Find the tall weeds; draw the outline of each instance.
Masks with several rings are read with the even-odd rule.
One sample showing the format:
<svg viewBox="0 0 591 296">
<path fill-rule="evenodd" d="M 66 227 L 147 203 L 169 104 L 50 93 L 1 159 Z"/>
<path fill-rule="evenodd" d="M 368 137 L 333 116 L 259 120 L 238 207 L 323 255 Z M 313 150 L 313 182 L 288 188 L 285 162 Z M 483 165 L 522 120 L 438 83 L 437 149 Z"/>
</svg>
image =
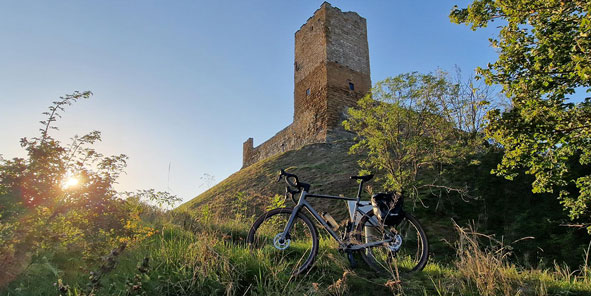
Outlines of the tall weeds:
<svg viewBox="0 0 591 296">
<path fill-rule="evenodd" d="M 401 275 L 379 276 L 363 266 L 351 269 L 346 257 L 336 251 L 338 247 L 334 241 L 326 236 L 320 238 L 320 252 L 313 268 L 305 276 L 293 277 L 265 253 L 260 250 L 248 248 L 244 241 L 250 223 L 230 220 L 204 224 L 195 216 L 181 214 L 169 218 L 179 224 L 165 223 L 157 233 L 137 246 L 130 247 L 117 258 L 117 265 L 109 264 L 95 285 L 88 288 L 88 276 L 78 279 L 67 276 L 57 269 L 54 276 L 59 277 L 64 281 L 40 281 L 38 276 L 16 283 L 7 290 L 8 295 L 87 295 L 89 291 L 96 295 L 362 295 L 438 295 L 442 296 L 465 295 L 591 295 L 589 268 L 587 264 L 575 271 L 559 266 L 549 270 L 519 269 L 510 262 L 511 248 L 490 236 L 478 233 L 473 227 L 463 228 L 455 225 L 458 236 L 455 246 L 457 250 L 457 259 L 449 265 L 432 262 L 422 272 Z M 589 261 L 591 246 L 583 258 Z M 35 265 L 30 270 L 37 270 L 43 266 Z M 30 287 L 33 282 L 38 287 Z"/>
<path fill-rule="evenodd" d="M 467 228 L 463 228 L 454 223 L 459 238 L 456 244 L 457 260 L 455 263 L 465 290 L 471 290 L 474 288 L 478 291 L 479 295 L 514 295 L 523 293 L 521 290 L 522 283 L 511 275 L 515 269 L 509 264 L 507 259 L 510 254 L 510 248 L 506 246 L 500 241 L 496 240 L 491 236 L 479 233 L 475 231 L 473 225 Z M 489 244 L 485 247 L 482 246 L 481 240 L 488 240 Z"/>
</svg>

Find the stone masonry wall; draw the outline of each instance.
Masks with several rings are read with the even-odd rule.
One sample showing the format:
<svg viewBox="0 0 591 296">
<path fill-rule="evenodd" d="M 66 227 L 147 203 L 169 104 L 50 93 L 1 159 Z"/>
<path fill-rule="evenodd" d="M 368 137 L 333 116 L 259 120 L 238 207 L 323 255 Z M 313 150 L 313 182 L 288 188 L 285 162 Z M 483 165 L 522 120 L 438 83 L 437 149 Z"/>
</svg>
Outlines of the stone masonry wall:
<svg viewBox="0 0 591 296">
<path fill-rule="evenodd" d="M 243 145 L 243 167 L 247 167 L 256 162 L 286 151 L 297 149 L 311 143 L 321 143 L 326 142 L 327 135 L 325 129 L 317 133 L 308 133 L 304 132 L 311 129 L 311 127 L 304 127 L 298 126 L 292 123 L 268 140 L 256 147 L 253 147 L 253 138 L 249 138 Z M 306 121 L 302 121 L 304 124 Z"/>
<path fill-rule="evenodd" d="M 243 168 L 258 161 L 279 153 L 300 148 L 307 144 L 331 141 L 351 135 L 342 129 L 341 123 L 345 116 L 347 108 L 354 106 L 358 100 L 370 90 L 371 86 L 369 63 L 369 53 L 367 39 L 366 20 L 354 12 L 344 12 L 325 2 L 321 6 L 295 34 L 294 91 L 294 116 L 293 123 L 259 146 L 254 147 L 252 137 L 243 143 Z"/>
<path fill-rule="evenodd" d="M 357 101 L 370 91 L 371 87 L 371 81 L 368 75 L 356 71 L 337 63 L 327 62 L 327 72 L 328 88 L 327 92 L 326 127 L 329 130 L 336 130 L 341 128 L 341 124 L 345 117 L 346 112 L 348 108 L 356 105 Z M 354 90 L 349 89 L 349 83 L 353 83 Z"/>
<path fill-rule="evenodd" d="M 327 60 L 326 41 L 327 43 L 326 33 L 327 29 L 326 24 L 326 5 L 323 4 L 305 24 L 301 26 L 299 30 L 294 34 L 295 42 L 294 80 L 295 85 L 296 84 L 306 77 L 319 65 Z"/>
<path fill-rule="evenodd" d="M 369 75 L 370 73 L 369 54 L 367 34 L 366 20 L 354 12 L 343 12 L 339 9 L 328 5 L 326 11 L 326 53 L 326 57 L 327 61 L 335 62 L 355 71 Z"/>
</svg>

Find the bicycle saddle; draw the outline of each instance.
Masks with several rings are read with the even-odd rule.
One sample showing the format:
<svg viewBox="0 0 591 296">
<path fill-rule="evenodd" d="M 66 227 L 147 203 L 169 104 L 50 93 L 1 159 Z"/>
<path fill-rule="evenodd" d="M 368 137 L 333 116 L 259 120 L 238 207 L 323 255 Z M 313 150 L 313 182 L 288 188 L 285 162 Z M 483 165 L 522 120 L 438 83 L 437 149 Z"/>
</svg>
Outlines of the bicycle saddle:
<svg viewBox="0 0 591 296">
<path fill-rule="evenodd" d="M 352 176 L 349 178 L 353 179 L 357 179 L 355 180 L 359 179 L 365 181 L 365 182 L 370 180 L 372 179 L 374 175 L 372 174 L 368 174 L 370 175 L 358 176 Z"/>
</svg>

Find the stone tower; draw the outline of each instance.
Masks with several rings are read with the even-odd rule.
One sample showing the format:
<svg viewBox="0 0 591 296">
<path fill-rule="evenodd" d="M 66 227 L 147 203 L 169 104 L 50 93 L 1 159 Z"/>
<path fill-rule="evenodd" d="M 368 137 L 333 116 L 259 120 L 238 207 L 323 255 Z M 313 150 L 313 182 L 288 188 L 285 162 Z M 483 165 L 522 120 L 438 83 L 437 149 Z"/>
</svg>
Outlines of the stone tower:
<svg viewBox="0 0 591 296">
<path fill-rule="evenodd" d="M 253 146 L 253 139 L 249 138 L 243 145 L 243 167 L 278 153 L 299 148 L 307 144 L 329 142 L 347 135 L 341 126 L 347 108 L 352 106 L 371 89 L 371 85 L 366 20 L 354 12 L 344 12 L 324 1 L 321 6 L 295 34 L 294 91 L 294 116 L 293 123 L 278 133 L 272 138 L 256 147 Z"/>
<path fill-rule="evenodd" d="M 312 123 L 319 133 L 329 132 L 340 127 L 342 116 L 347 107 L 354 106 L 357 100 L 367 93 L 371 87 L 368 42 L 367 37 L 366 20 L 354 12 L 342 12 L 325 1 L 319 10 L 295 33 L 294 94 L 294 124 L 303 119 L 307 121 L 304 125 Z"/>
</svg>

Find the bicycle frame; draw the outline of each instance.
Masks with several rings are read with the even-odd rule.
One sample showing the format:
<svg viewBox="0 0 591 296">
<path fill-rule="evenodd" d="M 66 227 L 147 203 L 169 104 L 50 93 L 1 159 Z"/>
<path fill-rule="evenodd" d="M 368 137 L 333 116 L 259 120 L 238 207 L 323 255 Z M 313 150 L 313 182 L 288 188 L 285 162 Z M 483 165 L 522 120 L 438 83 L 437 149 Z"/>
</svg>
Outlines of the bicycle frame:
<svg viewBox="0 0 591 296">
<path fill-rule="evenodd" d="M 360 213 L 362 217 L 367 214 L 359 209 L 360 196 L 362 189 L 363 182 L 361 182 L 359 188 L 356 198 L 327 195 L 311 194 L 302 189 L 299 199 L 294 209 L 282 234 L 281 240 L 289 237 L 289 233 L 293 225 L 293 222 L 302 208 L 306 208 L 312 215 L 337 242 L 346 250 L 359 250 L 377 246 L 394 241 L 390 238 L 382 241 L 378 241 L 359 245 L 347 245 L 346 241 L 342 240 L 339 236 L 328 224 L 306 199 L 309 197 L 318 198 L 322 198 L 349 201 L 355 201 L 354 213 L 353 218 L 358 213 Z M 352 224 L 352 229 L 356 228 L 357 225 L 355 219 L 348 218 Z M 375 223 L 370 220 L 371 225 Z M 347 236 L 350 235 L 346 231 Z"/>
</svg>

